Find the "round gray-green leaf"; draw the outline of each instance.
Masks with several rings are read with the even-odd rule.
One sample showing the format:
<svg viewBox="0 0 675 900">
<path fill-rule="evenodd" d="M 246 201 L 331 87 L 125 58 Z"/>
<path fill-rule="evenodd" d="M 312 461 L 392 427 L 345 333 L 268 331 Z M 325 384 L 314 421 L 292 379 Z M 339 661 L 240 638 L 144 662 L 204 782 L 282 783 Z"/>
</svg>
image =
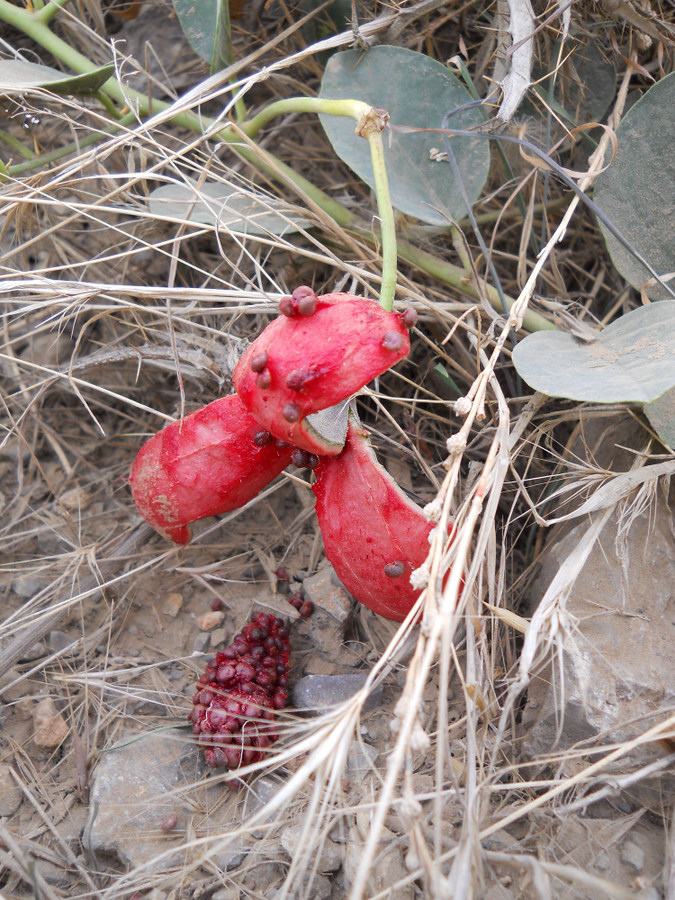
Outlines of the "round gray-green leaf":
<svg viewBox="0 0 675 900">
<path fill-rule="evenodd" d="M 445 114 L 472 100 L 467 90 L 445 66 L 423 54 L 400 47 L 378 46 L 365 52 L 354 50 L 334 54 L 329 60 L 322 80 L 320 96 L 329 99 L 356 99 L 390 112 L 390 125 L 426 129 L 440 129 Z M 384 152 L 392 203 L 399 210 L 430 224 L 447 225 L 464 217 L 466 209 L 447 159 L 443 159 L 445 149 L 441 134 L 420 132 L 402 133 L 393 128 L 383 134 Z M 321 115 L 320 120 L 337 155 L 370 186 L 375 186 L 368 142 L 354 134 L 354 121 L 345 117 Z M 489 171 L 490 153 L 487 141 L 481 138 L 451 137 L 450 143 L 457 160 L 464 188 L 471 204 L 480 196 Z M 465 110 L 452 117 L 450 126 L 463 130 L 482 123 L 482 115 L 476 108 Z"/>
<path fill-rule="evenodd" d="M 608 169 L 597 178 L 594 199 L 596 204 L 633 247 L 662 275 L 675 271 L 675 131 L 675 72 L 653 85 L 627 113 L 617 128 L 618 153 Z M 624 278 L 638 290 L 653 276 L 600 221 L 600 227 L 613 263 Z M 661 299 L 671 296 L 659 283 L 645 289 L 650 299 Z"/>
<path fill-rule="evenodd" d="M 649 404 L 644 405 L 643 410 L 649 421 L 661 439 L 670 449 L 675 450 L 675 387 Z"/>
<path fill-rule="evenodd" d="M 0 60 L 0 94 L 11 95 L 28 93 L 38 90 L 45 90 L 58 95 L 85 95 L 95 93 L 112 76 L 114 68 L 111 64 L 81 75 L 71 76 L 51 67 L 18 59 Z"/>
<path fill-rule="evenodd" d="M 271 198 L 233 190 L 232 186 L 213 181 L 207 181 L 198 188 L 195 183 L 162 185 L 151 192 L 148 198 L 150 212 L 156 216 L 180 222 L 189 221 L 214 227 L 225 232 L 258 235 L 272 234 L 283 235 L 311 225 L 308 219 L 290 213 L 286 204 Z"/>
<path fill-rule="evenodd" d="M 550 396 L 599 403 L 634 402 L 649 404 L 675 386 L 675 301 L 662 301 L 641 307 L 626 314 L 602 330 L 594 341 L 582 341 L 567 333 L 550 331 L 534 333 L 524 338 L 514 349 L 512 359 L 517 371 L 529 386 Z"/>
</svg>

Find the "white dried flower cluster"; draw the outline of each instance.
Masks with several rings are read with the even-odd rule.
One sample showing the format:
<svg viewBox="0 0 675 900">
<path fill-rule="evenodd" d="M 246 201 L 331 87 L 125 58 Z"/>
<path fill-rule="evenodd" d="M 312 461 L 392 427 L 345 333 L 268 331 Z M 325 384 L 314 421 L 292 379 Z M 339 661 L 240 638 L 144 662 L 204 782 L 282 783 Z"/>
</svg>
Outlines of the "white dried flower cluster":
<svg viewBox="0 0 675 900">
<path fill-rule="evenodd" d="M 438 522 L 441 516 L 443 504 L 438 496 L 434 500 L 429 503 L 423 508 L 423 512 L 427 519 L 432 522 Z"/>
<path fill-rule="evenodd" d="M 436 534 L 438 530 L 438 526 L 437 526 L 433 528 L 432 528 L 428 535 L 428 541 L 430 545 L 434 542 Z"/>
<path fill-rule="evenodd" d="M 465 435 L 458 433 L 448 438 L 446 442 L 446 446 L 449 454 L 456 455 L 463 453 L 466 448 L 467 443 Z"/>
<path fill-rule="evenodd" d="M 413 727 L 410 737 L 410 746 L 412 750 L 423 752 L 423 753 L 429 750 L 430 744 L 430 740 L 428 735 L 424 730 L 418 720 L 416 721 Z"/>
<path fill-rule="evenodd" d="M 467 416 L 472 407 L 472 401 L 468 397 L 464 396 L 454 401 L 453 407 L 453 411 L 456 416 Z"/>
<path fill-rule="evenodd" d="M 425 562 L 411 573 L 410 578 L 410 583 L 414 590 L 422 590 L 428 585 L 430 578 L 430 568 L 428 562 Z"/>
</svg>

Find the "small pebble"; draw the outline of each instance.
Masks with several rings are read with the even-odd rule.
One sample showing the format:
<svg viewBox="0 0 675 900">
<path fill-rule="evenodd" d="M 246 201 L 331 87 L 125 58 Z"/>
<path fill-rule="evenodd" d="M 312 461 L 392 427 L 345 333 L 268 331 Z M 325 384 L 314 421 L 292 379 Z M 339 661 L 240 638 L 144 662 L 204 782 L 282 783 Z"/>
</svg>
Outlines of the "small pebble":
<svg viewBox="0 0 675 900">
<path fill-rule="evenodd" d="M 10 816 L 15 813 L 22 801 L 22 793 L 15 781 L 10 771 L 10 767 L 3 763 L 0 767 L 0 817 Z"/>
<path fill-rule="evenodd" d="M 23 652 L 19 660 L 21 662 L 30 662 L 41 658 L 46 652 L 46 646 L 41 642 L 37 642 Z"/>
<path fill-rule="evenodd" d="M 33 741 L 36 746 L 48 749 L 56 748 L 65 740 L 69 733 L 69 728 L 63 716 L 57 711 L 54 702 L 51 698 L 45 698 L 38 703 L 33 712 Z"/>
<path fill-rule="evenodd" d="M 626 840 L 623 844 L 621 850 L 621 859 L 624 863 L 632 868 L 637 872 L 641 872 L 644 867 L 645 859 L 645 853 L 643 849 L 634 842 L 630 840 Z"/>
<path fill-rule="evenodd" d="M 73 642 L 66 632 L 59 630 L 54 630 L 49 633 L 48 642 L 49 648 L 51 652 L 58 652 L 63 650 Z"/>
<path fill-rule="evenodd" d="M 197 620 L 197 624 L 200 630 L 205 631 L 211 631 L 219 627 L 222 623 L 225 617 L 225 613 L 221 610 L 212 610 L 200 616 Z"/>
<path fill-rule="evenodd" d="M 162 612 L 172 617 L 176 617 L 183 605 L 184 599 L 180 593 L 170 593 L 164 600 L 161 607 Z"/>
<path fill-rule="evenodd" d="M 211 633 L 205 632 L 198 635 L 195 639 L 193 646 L 195 652 L 202 653 L 206 653 L 210 647 L 211 639 Z"/>
</svg>

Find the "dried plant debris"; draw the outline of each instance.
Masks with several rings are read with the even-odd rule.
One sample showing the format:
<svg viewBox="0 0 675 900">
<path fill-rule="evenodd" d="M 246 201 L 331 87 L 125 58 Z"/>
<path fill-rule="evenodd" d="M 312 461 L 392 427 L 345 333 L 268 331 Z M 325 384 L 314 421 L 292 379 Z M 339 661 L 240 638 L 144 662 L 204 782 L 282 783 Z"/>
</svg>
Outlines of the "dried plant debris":
<svg viewBox="0 0 675 900">
<path fill-rule="evenodd" d="M 304 9 L 309 21 L 282 4 L 230 5 L 230 26 L 214 17 L 208 60 L 191 50 L 172 0 L 0 5 L 6 90 L 0 105 L 0 511 L 0 895 L 12 899 L 289 897 L 340 900 L 440 898 L 664 898 L 673 883 L 672 810 L 675 715 L 671 346 L 668 253 L 633 272 L 619 260 L 649 255 L 643 234 L 667 235 L 668 159 L 650 152 L 658 183 L 648 218 L 623 210 L 625 149 L 638 132 L 668 147 L 666 113 L 650 129 L 651 109 L 672 87 L 672 31 L 665 4 L 460 5 L 431 0 L 385 8 Z M 392 313 L 375 302 L 389 274 L 367 145 L 343 116 L 325 125 L 306 110 L 331 88 L 327 70 L 378 95 L 376 56 L 412 61 L 392 74 L 387 96 L 406 98 L 382 137 L 386 160 L 407 145 L 425 150 L 391 173 L 398 265 Z M 460 120 L 412 89 L 430 71 L 464 105 L 502 85 L 488 106 L 465 109 L 470 136 L 448 133 Z M 639 390 L 621 396 L 607 372 L 637 359 Z M 658 321 L 650 357 L 629 326 L 645 317 Z M 301 94 L 306 109 L 262 121 L 272 103 Z M 618 327 L 621 359 L 594 359 Z M 284 430 L 262 423 L 248 404 L 280 412 Z M 631 246 L 606 244 L 605 213 Z M 506 118 L 541 155 L 507 141 Z M 354 491 L 352 460 L 368 472 L 363 492 Z M 212 14 L 218 3 L 192 4 L 195 16 Z M 463 198 L 446 141 L 465 177 Z M 311 369 L 310 349 L 332 370 Z M 339 404 L 315 429 L 311 417 Z M 601 85 L 581 84 L 601 67 Z M 593 66 L 578 54 L 592 42 Z M 520 364 L 535 349 L 534 373 Z M 321 43 L 307 45 L 310 21 Z M 91 58 L 86 74 L 70 63 Z"/>
</svg>

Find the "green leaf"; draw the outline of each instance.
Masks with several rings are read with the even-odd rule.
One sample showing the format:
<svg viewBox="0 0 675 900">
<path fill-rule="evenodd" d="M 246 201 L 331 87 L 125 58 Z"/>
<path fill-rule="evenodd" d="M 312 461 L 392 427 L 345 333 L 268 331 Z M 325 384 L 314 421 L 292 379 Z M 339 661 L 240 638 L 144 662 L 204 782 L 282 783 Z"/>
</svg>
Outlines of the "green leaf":
<svg viewBox="0 0 675 900">
<path fill-rule="evenodd" d="M 534 83 L 532 90 L 542 98 L 543 103 L 529 100 L 522 110 L 541 118 L 544 105 L 549 105 L 562 120 L 573 126 L 586 124 L 593 121 L 601 122 L 614 96 L 616 88 L 616 71 L 614 65 L 606 60 L 594 43 L 577 44 L 573 52 L 564 62 L 561 68 L 549 74 L 539 67 L 535 67 L 533 74 Z"/>
<path fill-rule="evenodd" d="M 12 60 L 0 60 L 0 95 L 22 94 L 37 90 L 46 90 L 59 95 L 83 95 L 94 94 L 113 75 L 114 66 L 108 65 L 82 75 L 68 76 L 55 68 L 13 58 Z"/>
<path fill-rule="evenodd" d="M 651 403 L 644 405 L 643 410 L 652 426 L 666 446 L 675 451 L 675 389 L 671 389 Z"/>
<path fill-rule="evenodd" d="M 467 90 L 445 66 L 423 54 L 400 47 L 378 46 L 365 52 L 354 50 L 334 54 L 327 63 L 319 96 L 329 99 L 352 98 L 386 110 L 390 113 L 390 124 L 425 129 L 439 129 L 446 113 L 472 100 Z M 445 148 L 441 134 L 423 132 L 401 133 L 393 129 L 383 134 L 384 152 L 393 206 L 405 213 L 434 225 L 447 225 L 464 217 L 466 210 L 448 161 L 433 160 L 433 151 L 443 154 Z M 354 122 L 344 117 L 321 115 L 320 120 L 337 155 L 373 188 L 374 182 L 368 141 L 354 135 Z M 481 138 L 451 137 L 450 142 L 458 163 L 464 187 L 471 204 L 479 197 L 488 174 L 490 159 L 489 143 Z M 475 107 L 453 116 L 450 127 L 465 129 L 482 123 L 481 113 Z"/>
<path fill-rule="evenodd" d="M 268 197 L 233 190 L 231 185 L 207 181 L 198 189 L 196 183 L 182 184 L 165 184 L 152 191 L 148 199 L 150 211 L 153 215 L 179 222 L 188 221 L 212 226 L 227 233 L 241 233 L 257 235 L 275 234 L 280 236 L 312 225 L 310 221 L 299 216 L 288 213 L 286 204 Z"/>
<path fill-rule="evenodd" d="M 229 0 L 218 0 L 217 5 L 217 15 L 216 32 L 214 38 L 214 46 L 211 61 L 211 75 L 227 67 L 232 61 L 233 57 L 231 35 L 231 24 L 230 17 Z"/>
<path fill-rule="evenodd" d="M 641 307 L 624 315 L 601 331 L 595 340 L 586 342 L 562 332 L 537 332 L 526 337 L 514 349 L 512 358 L 519 375 L 533 388 L 550 396 L 599 403 L 631 402 L 650 403 L 675 386 L 675 301 L 665 301 Z"/>
<path fill-rule="evenodd" d="M 213 59 L 216 46 L 216 38 L 218 27 L 218 0 L 172 0 L 174 9 L 178 17 L 182 29 L 188 42 L 194 51 L 205 61 L 210 65 Z"/>
<path fill-rule="evenodd" d="M 608 170 L 597 177 L 594 199 L 596 204 L 636 250 L 662 275 L 675 271 L 675 203 L 672 198 L 675 181 L 675 117 L 675 72 L 652 86 L 629 111 L 617 127 L 618 153 Z M 599 222 L 612 262 L 624 278 L 640 290 L 651 275 L 615 237 Z M 657 284 L 645 290 L 651 299 L 662 299 L 671 295 Z"/>
</svg>

